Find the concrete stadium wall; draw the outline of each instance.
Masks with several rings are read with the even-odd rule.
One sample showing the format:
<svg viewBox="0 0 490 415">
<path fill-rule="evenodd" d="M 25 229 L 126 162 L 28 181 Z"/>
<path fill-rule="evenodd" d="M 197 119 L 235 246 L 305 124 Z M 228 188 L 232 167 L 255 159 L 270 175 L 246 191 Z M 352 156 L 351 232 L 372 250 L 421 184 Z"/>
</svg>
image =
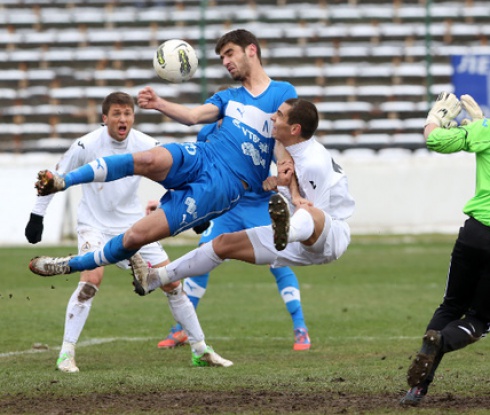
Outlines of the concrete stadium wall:
<svg viewBox="0 0 490 415">
<path fill-rule="evenodd" d="M 461 209 L 474 192 L 474 156 L 470 154 L 438 155 L 420 151 L 408 156 L 405 151 L 387 150 L 374 155 L 369 150 L 352 150 L 343 153 L 335 154 L 335 158 L 348 174 L 351 192 L 356 200 L 357 206 L 355 214 L 349 221 L 354 234 L 417 233 L 452 233 L 456 234 L 465 217 Z M 36 197 L 34 184 L 38 170 L 53 167 L 60 156 L 45 153 L 22 155 L 0 154 L 1 177 L 0 188 L 0 245 L 11 246 L 27 244 L 24 235 L 24 229 Z M 69 235 L 75 234 L 76 208 L 80 195 L 80 188 L 75 187 L 64 193 L 56 195 L 47 211 L 42 245 L 60 244 Z M 162 193 L 161 187 L 144 178 L 139 193 L 143 207 L 149 199 L 158 199 Z"/>
</svg>

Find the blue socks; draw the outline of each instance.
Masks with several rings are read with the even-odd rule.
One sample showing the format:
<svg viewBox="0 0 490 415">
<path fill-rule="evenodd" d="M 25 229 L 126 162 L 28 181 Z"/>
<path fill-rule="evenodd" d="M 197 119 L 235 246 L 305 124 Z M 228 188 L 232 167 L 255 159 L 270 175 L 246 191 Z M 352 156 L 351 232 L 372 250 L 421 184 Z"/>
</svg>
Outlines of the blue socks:
<svg viewBox="0 0 490 415">
<path fill-rule="evenodd" d="M 135 254 L 138 250 L 128 250 L 123 245 L 123 238 L 124 234 L 120 234 L 107 242 L 102 249 L 91 252 L 81 256 L 76 256 L 71 259 L 68 264 L 73 272 L 87 270 L 91 270 L 104 265 L 114 264 L 124 259 L 128 259 Z"/>
<path fill-rule="evenodd" d="M 270 268 L 271 273 L 275 276 L 278 289 L 289 313 L 290 313 L 293 323 L 293 329 L 302 328 L 307 328 L 304 319 L 300 297 L 299 284 L 296 276 L 290 267 L 282 267 L 280 268 Z"/>
<path fill-rule="evenodd" d="M 107 182 L 116 180 L 125 177 L 134 175 L 134 162 L 132 154 L 123 154 L 119 155 L 113 155 L 97 159 L 70 172 L 69 172 L 64 175 L 65 183 L 65 189 L 73 185 L 94 182 Z"/>
<path fill-rule="evenodd" d="M 209 273 L 199 276 L 191 277 L 185 279 L 184 284 L 184 290 L 196 310 L 198 305 L 198 304 L 201 299 L 204 295 L 206 290 L 209 278 Z"/>
</svg>

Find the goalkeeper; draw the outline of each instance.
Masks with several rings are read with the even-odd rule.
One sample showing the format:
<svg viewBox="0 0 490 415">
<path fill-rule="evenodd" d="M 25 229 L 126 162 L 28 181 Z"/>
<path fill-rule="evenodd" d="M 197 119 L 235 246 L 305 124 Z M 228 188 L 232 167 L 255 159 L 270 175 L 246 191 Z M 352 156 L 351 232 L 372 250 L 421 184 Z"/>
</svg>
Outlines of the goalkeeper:
<svg viewBox="0 0 490 415">
<path fill-rule="evenodd" d="M 407 379 L 410 389 L 400 402 L 404 405 L 418 405 L 428 392 L 428 388 L 445 353 L 461 349 L 481 339 L 489 328 L 490 312 L 490 205 L 490 130 L 488 122 L 479 106 L 470 95 L 463 95 L 459 101 L 454 94 L 442 93 L 429 113 L 424 131 L 428 149 L 447 154 L 462 151 L 476 154 L 476 193 L 465 205 L 463 211 L 468 217 L 461 228 L 452 252 L 443 302 L 437 309 L 429 322 L 422 342 L 422 346 L 408 370 Z M 454 120 L 463 107 L 471 119 L 464 119 L 459 127 Z"/>
</svg>

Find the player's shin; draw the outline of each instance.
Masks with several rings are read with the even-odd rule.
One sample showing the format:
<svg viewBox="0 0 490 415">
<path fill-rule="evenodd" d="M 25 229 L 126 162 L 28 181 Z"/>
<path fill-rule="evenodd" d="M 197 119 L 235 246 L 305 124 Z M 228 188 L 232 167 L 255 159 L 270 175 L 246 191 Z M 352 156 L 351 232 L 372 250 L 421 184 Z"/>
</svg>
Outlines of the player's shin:
<svg viewBox="0 0 490 415">
<path fill-rule="evenodd" d="M 116 180 L 125 177 L 134 175 L 134 162 L 132 154 L 122 154 L 118 155 L 109 156 L 97 159 L 68 173 L 64 177 L 66 189 L 67 188 L 74 185 L 92 182 L 107 182 Z"/>
<path fill-rule="evenodd" d="M 182 284 L 179 283 L 179 286 L 170 292 L 166 292 L 168 299 L 170 309 L 175 320 L 180 324 L 187 334 L 189 338 L 189 342 L 191 346 L 204 340 L 204 335 L 199 322 L 193 305 L 183 290 Z"/>
<path fill-rule="evenodd" d="M 71 272 L 89 270 L 94 269 L 98 267 L 116 263 L 122 260 L 131 258 L 138 250 L 129 250 L 124 247 L 123 242 L 124 233 L 117 236 L 110 239 L 102 249 L 87 253 L 81 256 L 76 256 L 69 260 L 69 264 Z"/>
<path fill-rule="evenodd" d="M 223 261 L 214 251 L 212 243 L 207 243 L 193 250 L 164 267 L 157 269 L 159 274 L 160 281 L 163 285 L 189 277 L 196 276 L 211 272 L 215 268 L 220 265 Z"/>
</svg>

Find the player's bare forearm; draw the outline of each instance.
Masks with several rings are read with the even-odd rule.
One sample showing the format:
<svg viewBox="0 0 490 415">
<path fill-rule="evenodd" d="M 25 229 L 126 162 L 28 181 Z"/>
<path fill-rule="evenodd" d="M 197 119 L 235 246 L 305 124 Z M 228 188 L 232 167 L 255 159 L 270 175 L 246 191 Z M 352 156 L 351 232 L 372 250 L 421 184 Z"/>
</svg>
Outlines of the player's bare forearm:
<svg viewBox="0 0 490 415">
<path fill-rule="evenodd" d="M 152 109 L 156 110 L 178 122 L 184 125 L 192 125 L 215 122 L 219 116 L 219 109 L 215 106 L 211 104 L 205 104 L 192 108 L 176 103 L 168 101 L 158 96 L 151 87 L 144 87 L 138 94 L 137 102 L 139 107 L 143 109 Z"/>
<path fill-rule="evenodd" d="M 424 137 L 427 141 L 427 139 L 430 134 L 434 129 L 439 128 L 438 125 L 434 124 L 435 123 L 431 123 L 427 125 L 426 125 L 424 129 Z"/>
</svg>

